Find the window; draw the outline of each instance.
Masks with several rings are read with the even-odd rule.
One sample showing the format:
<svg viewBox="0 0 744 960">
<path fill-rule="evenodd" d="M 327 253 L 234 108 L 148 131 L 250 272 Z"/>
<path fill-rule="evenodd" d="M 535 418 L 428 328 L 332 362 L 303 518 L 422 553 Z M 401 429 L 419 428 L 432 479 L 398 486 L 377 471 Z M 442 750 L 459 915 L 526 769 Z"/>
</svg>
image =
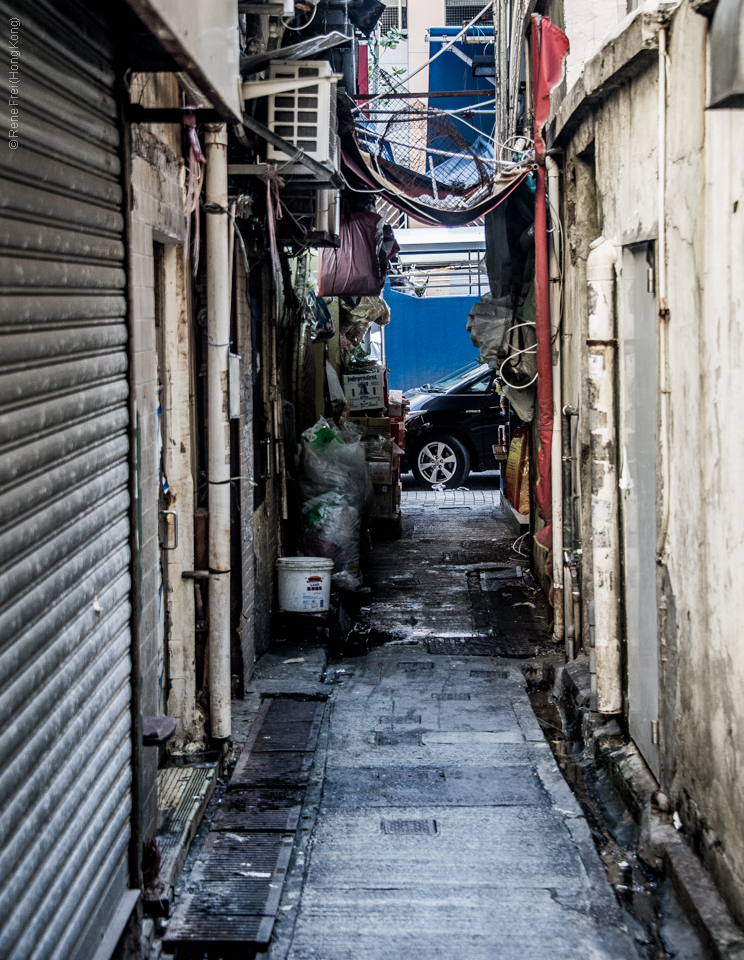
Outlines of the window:
<svg viewBox="0 0 744 960">
<path fill-rule="evenodd" d="M 445 9 L 445 26 L 461 26 L 471 21 L 483 8 L 483 4 L 475 4 L 468 2 L 462 2 L 462 0 L 445 0 L 446 4 Z M 492 11 L 488 10 L 480 17 L 478 22 L 486 23 L 484 22 L 493 23 L 493 18 Z"/>
<path fill-rule="evenodd" d="M 390 30 L 398 28 L 398 8 L 397 3 L 387 5 L 379 21 L 379 25 L 382 36 L 385 36 Z M 405 1 L 402 5 L 402 29 L 407 30 L 407 7 Z"/>
<path fill-rule="evenodd" d="M 487 393 L 492 379 L 492 372 L 490 370 L 483 376 L 463 388 L 461 392 L 467 394 L 483 394 Z"/>
</svg>

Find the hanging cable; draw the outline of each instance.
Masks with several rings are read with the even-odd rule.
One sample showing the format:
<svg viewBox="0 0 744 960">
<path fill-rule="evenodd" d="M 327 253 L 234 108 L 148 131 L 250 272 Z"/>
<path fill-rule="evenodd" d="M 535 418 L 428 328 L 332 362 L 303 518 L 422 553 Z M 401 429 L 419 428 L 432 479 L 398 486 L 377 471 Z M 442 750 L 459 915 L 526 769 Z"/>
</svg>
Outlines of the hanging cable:
<svg viewBox="0 0 744 960">
<path fill-rule="evenodd" d="M 299 32 L 307 28 L 313 21 L 317 12 L 318 6 L 316 3 L 313 8 L 313 12 L 307 21 L 299 27 L 293 27 L 284 21 L 293 19 L 292 17 L 282 18 L 282 23 L 285 28 L 291 31 Z"/>
</svg>

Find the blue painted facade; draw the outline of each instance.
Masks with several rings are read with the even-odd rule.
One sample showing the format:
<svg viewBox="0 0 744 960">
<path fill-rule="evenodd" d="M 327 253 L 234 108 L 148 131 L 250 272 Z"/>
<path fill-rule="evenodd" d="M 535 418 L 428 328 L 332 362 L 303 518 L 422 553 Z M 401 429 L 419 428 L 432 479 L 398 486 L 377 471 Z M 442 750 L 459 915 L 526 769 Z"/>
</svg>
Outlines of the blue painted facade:
<svg viewBox="0 0 744 960">
<path fill-rule="evenodd" d="M 387 282 L 384 297 L 391 310 L 391 321 L 385 328 L 385 345 L 389 387 L 403 391 L 435 381 L 476 360 L 480 353 L 473 345 L 466 329 L 468 313 L 478 297 L 441 297 L 419 298 L 393 291 Z"/>
<path fill-rule="evenodd" d="M 455 53 L 455 49 L 470 59 L 476 55 L 494 55 L 493 26 L 476 26 L 468 32 L 469 37 L 483 37 L 483 44 L 457 43 L 449 50 L 436 59 L 429 67 L 429 91 L 480 90 L 489 91 L 496 95 L 493 78 L 473 77 L 471 66 Z M 451 111 L 473 105 L 474 109 L 490 98 L 471 98 L 465 93 L 462 98 L 429 98 L 430 107 Z M 429 48 L 430 56 L 434 56 L 449 39 L 459 33 L 461 27 L 433 27 L 429 29 L 430 43 Z M 468 122 L 490 137 L 493 133 L 495 114 L 470 116 Z M 478 139 L 478 133 L 465 123 L 455 120 L 455 126 L 466 141 L 471 144 Z M 483 108 L 490 110 L 495 109 L 492 103 Z"/>
</svg>

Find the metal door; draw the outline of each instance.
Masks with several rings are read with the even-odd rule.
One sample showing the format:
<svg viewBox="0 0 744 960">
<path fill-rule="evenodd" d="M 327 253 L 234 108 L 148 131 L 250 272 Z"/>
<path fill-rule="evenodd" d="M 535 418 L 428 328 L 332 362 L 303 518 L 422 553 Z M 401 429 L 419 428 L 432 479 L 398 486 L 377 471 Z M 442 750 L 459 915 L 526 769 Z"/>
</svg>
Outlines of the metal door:
<svg viewBox="0 0 744 960">
<path fill-rule="evenodd" d="M 657 741 L 658 701 L 658 655 L 656 577 L 656 489 L 657 307 L 653 287 L 649 282 L 649 244 L 624 247 L 622 269 L 621 351 L 622 405 L 621 489 L 623 510 L 625 611 L 628 663 L 628 697 L 630 733 L 657 778 L 659 771 L 659 749 Z"/>
<path fill-rule="evenodd" d="M 131 794 L 130 589 L 127 337 L 120 148 L 110 34 L 103 6 L 62 0 L 37 0 L 23 5 L 18 31 L 22 80 L 19 84 L 17 149 L 0 149 L 0 582 L 0 886 L 0 955 L 6 960 L 84 960 L 94 955 L 114 914 L 127 902 Z M 0 0 L 3 23 L 13 25 L 19 6 Z"/>
</svg>

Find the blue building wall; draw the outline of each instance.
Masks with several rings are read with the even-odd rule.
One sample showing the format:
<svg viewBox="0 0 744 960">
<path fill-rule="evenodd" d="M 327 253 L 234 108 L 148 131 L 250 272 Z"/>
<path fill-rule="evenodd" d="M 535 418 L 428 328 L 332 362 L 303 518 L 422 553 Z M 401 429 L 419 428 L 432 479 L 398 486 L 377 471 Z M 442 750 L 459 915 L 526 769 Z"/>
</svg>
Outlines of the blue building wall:
<svg viewBox="0 0 744 960">
<path fill-rule="evenodd" d="M 489 136 L 493 135 L 495 116 L 493 104 L 487 102 L 489 98 L 476 98 L 467 95 L 467 91 L 488 91 L 492 97 L 497 96 L 493 78 L 472 77 L 472 68 L 453 51 L 457 49 L 470 59 L 476 55 L 494 55 L 493 26 L 478 25 L 468 31 L 469 38 L 482 37 L 484 43 L 456 43 L 429 66 L 429 92 L 463 90 L 463 98 L 442 98 L 430 97 L 428 106 L 449 111 L 458 110 L 471 105 L 477 109 L 480 105 L 485 104 L 481 109 L 492 111 L 487 114 L 477 114 L 469 118 L 469 125 L 453 117 L 453 121 L 461 136 L 471 145 L 479 136 L 472 126 Z M 429 55 L 433 57 L 440 51 L 444 43 L 461 31 L 461 27 L 431 27 L 429 31 L 430 40 Z M 439 159 L 435 157 L 433 162 L 438 163 Z"/>
<path fill-rule="evenodd" d="M 385 328 L 385 345 L 389 387 L 404 391 L 439 379 L 476 360 L 480 353 L 473 345 L 466 329 L 467 315 L 478 297 L 440 297 L 418 298 L 393 291 L 387 282 L 383 296 L 391 309 L 391 321 Z"/>
</svg>

